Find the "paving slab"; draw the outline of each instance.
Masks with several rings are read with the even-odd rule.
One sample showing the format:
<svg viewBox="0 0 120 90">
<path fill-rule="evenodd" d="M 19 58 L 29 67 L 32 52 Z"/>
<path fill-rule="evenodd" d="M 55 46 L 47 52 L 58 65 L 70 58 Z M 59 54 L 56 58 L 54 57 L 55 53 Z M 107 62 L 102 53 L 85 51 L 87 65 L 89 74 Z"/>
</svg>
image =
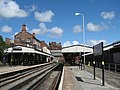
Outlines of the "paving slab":
<svg viewBox="0 0 120 90">
<path fill-rule="evenodd" d="M 64 72 L 63 83 L 62 90 L 75 90 L 75 84 L 73 78 L 73 74 L 70 69 L 70 68 L 66 66 L 65 68 L 64 66 Z"/>
<path fill-rule="evenodd" d="M 64 72 L 63 85 L 63 89 L 61 90 L 120 90 L 120 88 L 117 88 L 110 85 L 105 82 L 105 86 L 102 86 L 102 80 L 96 77 L 95 81 L 93 78 L 93 75 L 88 72 L 84 70 L 79 69 L 79 67 L 75 66 L 68 66 L 63 69 L 65 69 Z"/>
</svg>

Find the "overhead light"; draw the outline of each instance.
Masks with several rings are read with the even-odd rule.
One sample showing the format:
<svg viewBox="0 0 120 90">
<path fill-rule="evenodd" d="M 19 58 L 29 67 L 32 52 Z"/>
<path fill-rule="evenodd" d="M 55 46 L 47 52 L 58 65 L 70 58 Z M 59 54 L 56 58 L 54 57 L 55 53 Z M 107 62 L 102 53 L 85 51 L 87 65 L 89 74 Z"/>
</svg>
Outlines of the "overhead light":
<svg viewBox="0 0 120 90">
<path fill-rule="evenodd" d="M 78 12 L 74 14 L 77 16 L 81 14 Z"/>
</svg>

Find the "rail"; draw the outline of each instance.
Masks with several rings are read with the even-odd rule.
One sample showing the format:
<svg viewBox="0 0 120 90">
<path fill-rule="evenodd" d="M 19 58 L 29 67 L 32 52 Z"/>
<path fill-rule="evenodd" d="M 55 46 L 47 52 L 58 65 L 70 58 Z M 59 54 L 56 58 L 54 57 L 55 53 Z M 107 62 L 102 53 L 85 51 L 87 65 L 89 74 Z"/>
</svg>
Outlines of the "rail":
<svg viewBox="0 0 120 90">
<path fill-rule="evenodd" d="M 0 77 L 0 90 L 18 90 L 16 89 L 23 90 L 29 90 L 36 84 L 41 80 L 47 75 L 56 67 L 59 65 L 55 63 L 50 63 L 52 64 L 49 64 L 41 66 L 35 67 L 28 69 L 18 71 L 10 73 L 7 73 Z"/>
</svg>

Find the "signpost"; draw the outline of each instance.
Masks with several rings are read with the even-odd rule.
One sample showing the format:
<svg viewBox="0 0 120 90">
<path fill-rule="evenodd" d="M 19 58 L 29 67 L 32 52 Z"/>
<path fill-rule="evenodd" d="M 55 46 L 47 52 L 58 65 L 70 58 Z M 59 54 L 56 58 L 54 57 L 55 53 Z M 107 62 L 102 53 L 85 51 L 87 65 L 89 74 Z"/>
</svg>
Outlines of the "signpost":
<svg viewBox="0 0 120 90">
<path fill-rule="evenodd" d="M 97 60 L 95 60 L 95 58 L 97 56 L 101 56 L 102 58 L 101 63 L 102 61 L 102 84 L 104 87 L 104 66 L 103 53 L 103 42 L 100 43 L 94 46 L 93 47 L 94 61 L 93 62 L 94 76 L 94 80 L 95 78 L 95 61 L 97 62 Z"/>
</svg>

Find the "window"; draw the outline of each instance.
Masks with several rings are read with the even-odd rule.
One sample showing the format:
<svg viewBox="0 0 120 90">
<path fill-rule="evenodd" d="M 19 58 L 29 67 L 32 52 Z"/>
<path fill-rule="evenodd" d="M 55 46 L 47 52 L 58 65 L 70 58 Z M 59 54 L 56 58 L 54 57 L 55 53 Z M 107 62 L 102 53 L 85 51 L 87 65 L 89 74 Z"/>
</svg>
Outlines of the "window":
<svg viewBox="0 0 120 90">
<path fill-rule="evenodd" d="M 20 38 L 16 38 L 16 41 L 20 42 Z"/>
<path fill-rule="evenodd" d="M 32 40 L 33 39 L 29 38 L 28 37 L 27 42 L 32 42 Z"/>
</svg>

